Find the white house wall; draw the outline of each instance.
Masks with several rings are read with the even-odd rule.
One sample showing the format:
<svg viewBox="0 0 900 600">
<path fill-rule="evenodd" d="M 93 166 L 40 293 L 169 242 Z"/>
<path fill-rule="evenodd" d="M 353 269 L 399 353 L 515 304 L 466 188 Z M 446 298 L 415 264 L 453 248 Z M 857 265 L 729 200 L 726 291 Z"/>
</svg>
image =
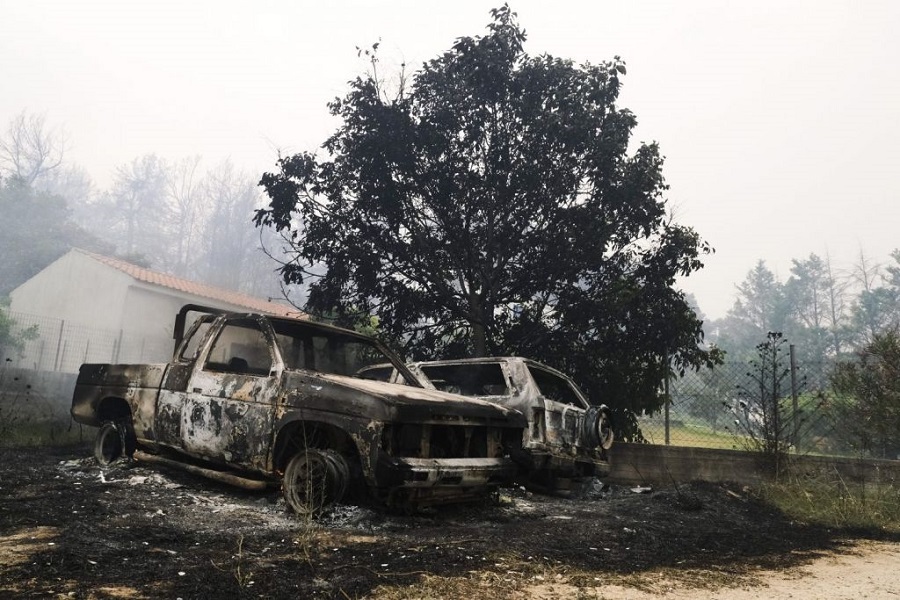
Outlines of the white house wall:
<svg viewBox="0 0 900 600">
<path fill-rule="evenodd" d="M 122 328 L 137 335 L 172 337 L 176 313 L 186 304 L 197 304 L 235 312 L 251 312 L 248 308 L 192 294 L 139 282 L 133 282 L 128 290 L 123 309 L 123 317 Z"/>
<path fill-rule="evenodd" d="M 73 250 L 61 257 L 32 278 L 11 292 L 10 310 L 14 312 L 52 317 L 93 327 L 114 329 L 121 322 L 124 303 L 131 277 L 102 264 L 78 251 Z"/>
<path fill-rule="evenodd" d="M 11 303 L 10 310 L 15 323 L 24 331 L 33 328 L 38 332 L 38 337 L 28 339 L 20 350 L 7 357 L 13 363 L 8 366 L 37 370 L 76 372 L 82 362 L 108 362 L 131 363 L 166 362 L 173 352 L 173 331 L 176 314 L 184 304 L 199 304 L 237 312 L 249 312 L 247 307 L 233 304 L 142 281 L 77 250 L 72 250 L 10 293 Z"/>
<path fill-rule="evenodd" d="M 172 338 L 176 315 L 184 304 L 197 304 L 245 313 L 248 309 L 226 304 L 206 298 L 181 292 L 168 290 L 136 282 L 129 287 L 124 307 L 122 328 L 138 335 Z"/>
</svg>

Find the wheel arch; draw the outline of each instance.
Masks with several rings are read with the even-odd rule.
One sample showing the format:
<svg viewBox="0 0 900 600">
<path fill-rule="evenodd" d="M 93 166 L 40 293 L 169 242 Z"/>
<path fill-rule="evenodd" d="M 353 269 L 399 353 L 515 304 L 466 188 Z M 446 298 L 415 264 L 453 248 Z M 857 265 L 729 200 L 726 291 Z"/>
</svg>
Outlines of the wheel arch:
<svg viewBox="0 0 900 600">
<path fill-rule="evenodd" d="M 360 461 L 360 451 L 352 435 L 344 428 L 334 423 L 318 419 L 297 418 L 282 424 L 277 433 L 274 442 L 272 454 L 272 466 L 274 471 L 283 471 L 291 457 L 298 451 L 305 448 L 331 449 L 355 461 Z"/>
<path fill-rule="evenodd" d="M 119 396 L 107 396 L 98 403 L 95 413 L 98 422 L 115 421 L 125 418 L 132 418 L 132 412 L 130 404 L 123 398 Z"/>
</svg>

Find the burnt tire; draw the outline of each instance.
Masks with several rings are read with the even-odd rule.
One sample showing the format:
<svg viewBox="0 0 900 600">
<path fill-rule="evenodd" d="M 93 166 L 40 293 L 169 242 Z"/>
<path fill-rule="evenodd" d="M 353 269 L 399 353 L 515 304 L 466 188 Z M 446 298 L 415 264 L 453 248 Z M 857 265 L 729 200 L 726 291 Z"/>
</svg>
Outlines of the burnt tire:
<svg viewBox="0 0 900 600">
<path fill-rule="evenodd" d="M 600 448 L 604 450 L 608 450 L 612 447 L 614 439 L 614 434 L 610 411 L 606 405 L 595 405 L 589 407 L 585 414 L 584 425 L 584 432 L 585 438 L 592 446 Z"/>
<path fill-rule="evenodd" d="M 346 496 L 350 483 L 351 478 L 350 467 L 345 458 L 339 453 L 332 451 L 325 451 L 326 458 L 334 472 L 336 477 L 334 495 L 334 502 L 339 502 Z"/>
<path fill-rule="evenodd" d="M 285 469 L 282 488 L 284 497 L 289 509 L 302 517 L 314 518 L 328 511 L 336 503 L 342 500 L 349 483 L 349 468 L 345 459 L 339 454 L 329 450 L 307 449 L 297 453 L 289 460 Z"/>
<path fill-rule="evenodd" d="M 124 447 L 121 434 L 116 424 L 112 422 L 105 422 L 100 427 L 95 438 L 94 449 L 94 457 L 101 466 L 108 466 L 120 458 L 123 454 Z"/>
</svg>

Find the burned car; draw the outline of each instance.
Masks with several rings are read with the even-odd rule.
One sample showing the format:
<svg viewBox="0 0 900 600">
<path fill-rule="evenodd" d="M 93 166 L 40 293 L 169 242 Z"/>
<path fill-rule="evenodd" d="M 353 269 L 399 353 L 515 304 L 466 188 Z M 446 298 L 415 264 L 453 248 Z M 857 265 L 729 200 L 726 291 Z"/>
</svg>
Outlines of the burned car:
<svg viewBox="0 0 900 600">
<path fill-rule="evenodd" d="M 367 498 L 388 506 L 416 506 L 477 499 L 512 480 L 517 467 L 510 457 L 519 451 L 526 420 L 517 410 L 420 386 L 400 360 L 376 340 L 355 332 L 300 319 L 225 312 L 189 304 L 180 311 L 175 326 L 176 349 L 172 361 L 166 364 L 128 365 L 84 364 L 78 374 L 71 411 L 74 421 L 99 428 L 95 445 L 95 457 L 105 465 L 125 455 L 141 460 L 167 463 L 248 489 L 281 485 L 288 507 L 299 513 L 314 515 L 347 498 Z M 386 363 L 410 384 L 400 385 L 360 377 L 373 363 Z M 187 335 L 182 336 L 188 313 L 200 313 Z"/>
<path fill-rule="evenodd" d="M 562 490 L 571 478 L 590 476 L 603 476 L 609 473 L 608 453 L 614 437 L 608 408 L 604 405 L 592 405 L 571 379 L 558 371 L 535 361 L 518 357 L 494 357 L 488 358 L 411 363 L 407 365 L 420 381 L 434 389 L 488 401 L 523 412 L 529 422 L 524 434 L 521 452 L 515 456 L 523 467 L 530 483 Z"/>
</svg>

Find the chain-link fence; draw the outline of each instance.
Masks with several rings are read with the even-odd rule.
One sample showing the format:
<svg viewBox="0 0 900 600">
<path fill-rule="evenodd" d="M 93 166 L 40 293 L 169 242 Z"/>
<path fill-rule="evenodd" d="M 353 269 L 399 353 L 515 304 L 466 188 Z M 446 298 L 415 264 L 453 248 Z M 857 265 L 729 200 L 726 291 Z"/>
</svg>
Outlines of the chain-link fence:
<svg viewBox="0 0 900 600">
<path fill-rule="evenodd" d="M 7 366 L 42 371 L 76 373 L 82 363 L 131 363 L 164 362 L 171 357 L 173 340 L 168 337 L 154 337 L 134 335 L 121 331 L 92 327 L 61 319 L 18 312 L 4 311 L 3 315 L 9 324 L 7 333 L 0 341 L 0 358 Z"/>
<path fill-rule="evenodd" d="M 858 455 L 859 450 L 840 427 L 840 404 L 828 383 L 828 375 L 833 365 L 829 363 L 797 364 L 790 355 L 783 362 L 767 366 L 756 362 L 728 362 L 711 370 L 689 371 L 664 383 L 664 389 L 669 400 L 666 407 L 657 415 L 638 418 L 642 434 L 649 443 L 683 446 L 747 450 L 758 450 L 775 445 L 791 452 L 809 454 Z"/>
<path fill-rule="evenodd" d="M 167 362 L 172 355 L 172 338 L 131 335 L 126 332 L 87 326 L 83 324 L 56 318 L 2 310 L 0 314 L 0 445 L 47 443 L 62 443 L 82 440 L 83 430 L 69 419 L 69 410 L 77 372 L 82 363 L 138 363 Z"/>
</svg>

